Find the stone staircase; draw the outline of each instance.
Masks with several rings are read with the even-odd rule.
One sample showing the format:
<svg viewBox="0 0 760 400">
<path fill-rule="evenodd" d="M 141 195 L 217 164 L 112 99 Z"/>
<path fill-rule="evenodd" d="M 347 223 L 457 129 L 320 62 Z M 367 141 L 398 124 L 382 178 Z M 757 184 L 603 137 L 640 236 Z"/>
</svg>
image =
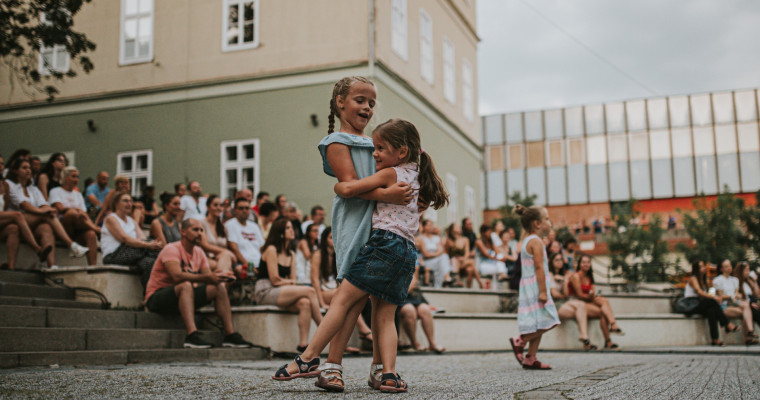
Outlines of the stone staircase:
<svg viewBox="0 0 760 400">
<path fill-rule="evenodd" d="M 21 271 L 0 271 L 0 367 L 5 368 L 59 364 L 75 365 L 118 364 L 149 362 L 173 362 L 177 361 L 198 362 L 210 360 L 247 360 L 264 358 L 267 354 L 259 349 L 182 349 L 186 333 L 180 317 L 168 317 L 147 312 L 103 309 L 102 303 L 75 300 L 75 290 L 47 285 L 42 273 Z M 222 336 L 216 328 L 201 331 L 205 339 L 221 346 Z"/>
</svg>

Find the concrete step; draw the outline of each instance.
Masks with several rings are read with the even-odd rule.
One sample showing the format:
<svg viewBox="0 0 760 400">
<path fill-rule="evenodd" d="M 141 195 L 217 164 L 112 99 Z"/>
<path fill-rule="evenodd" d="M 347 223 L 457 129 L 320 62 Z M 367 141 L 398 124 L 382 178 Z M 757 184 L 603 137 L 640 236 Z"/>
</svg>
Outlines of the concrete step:
<svg viewBox="0 0 760 400">
<path fill-rule="evenodd" d="M 211 349 L 162 349 L 140 350 L 105 350 L 83 351 L 31 352 L 14 352 L 0 353 L 0 368 L 9 368 L 60 365 L 110 365 L 142 363 L 193 362 L 197 363 L 212 361 L 242 361 L 267 359 L 268 354 L 260 349 L 245 349 L 213 348 Z"/>
<path fill-rule="evenodd" d="M 102 309 L 101 303 L 89 302 L 70 300 L 63 300 L 27 297 L 5 296 L 0 296 L 0 305 L 11 305 L 30 306 L 49 307 L 72 308 L 95 309 Z"/>
<path fill-rule="evenodd" d="M 17 270 L 31 270 L 37 268 L 39 262 L 36 254 L 29 246 L 23 245 L 19 248 L 16 266 Z M 76 258 L 69 257 L 69 249 L 65 248 L 60 244 L 55 247 L 54 252 L 56 265 L 63 267 L 64 266 L 80 266 L 87 265 L 87 261 L 86 257 Z M 7 260 L 7 249 L 4 245 L 0 247 L 0 260 Z M 102 254 L 99 250 L 96 265 L 102 265 Z"/>
<path fill-rule="evenodd" d="M 0 352 L 33 352 L 103 350 L 138 350 L 181 348 L 186 334 L 185 330 L 131 329 L 92 329 L 70 328 L 30 328 L 4 327 L 0 330 Z M 221 345 L 222 335 L 217 331 L 202 331 L 203 337 L 208 341 L 217 345 Z"/>
<path fill-rule="evenodd" d="M 130 271 L 128 267 L 115 265 L 100 265 L 96 266 L 79 266 L 61 267 L 57 269 L 45 269 L 44 274 L 50 279 L 59 280 L 69 287 L 84 287 L 92 289 L 104 295 L 113 307 L 117 307 L 133 309 L 141 309 L 143 300 L 143 288 L 138 275 Z M 97 301 L 97 299 L 90 296 L 86 297 L 78 295 L 78 300 L 89 301 Z"/>
<path fill-rule="evenodd" d="M 9 270 L 0 270 L 0 282 L 16 283 L 35 284 L 44 284 L 44 278 L 42 274 L 38 272 Z"/>
<path fill-rule="evenodd" d="M 0 282 L 0 296 L 28 297 L 53 299 L 70 300 L 74 300 L 74 293 L 70 289 L 33 284 L 18 283 Z"/>
<path fill-rule="evenodd" d="M 0 305 L 0 327 L 41 327 L 64 328 L 103 329 L 184 329 L 184 324 L 179 316 L 170 316 L 143 312 L 111 310 L 102 310 L 75 308 L 37 307 L 26 305 Z"/>
</svg>

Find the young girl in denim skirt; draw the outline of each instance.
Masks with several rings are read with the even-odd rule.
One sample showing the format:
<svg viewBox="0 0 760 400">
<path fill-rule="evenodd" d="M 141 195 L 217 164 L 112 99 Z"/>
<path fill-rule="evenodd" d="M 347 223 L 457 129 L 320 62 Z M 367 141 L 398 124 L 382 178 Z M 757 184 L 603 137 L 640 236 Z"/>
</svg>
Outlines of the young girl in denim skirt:
<svg viewBox="0 0 760 400">
<path fill-rule="evenodd" d="M 399 182 L 407 182 L 415 191 L 412 201 L 406 205 L 378 202 L 372 217 L 372 232 L 369 239 L 347 271 L 330 308 L 306 350 L 292 364 L 281 367 L 273 378 L 280 380 L 288 380 L 298 377 L 313 376 L 310 371 L 319 364 L 318 356 L 330 339 L 342 326 L 348 310 L 370 297 L 373 303 L 372 323 L 377 333 L 373 341 L 377 344 L 382 365 L 382 376 L 370 375 L 369 384 L 374 388 L 386 392 L 407 392 L 406 384 L 395 371 L 396 350 L 398 338 L 394 320 L 396 308 L 404 303 L 413 274 L 417 256 L 413 235 L 417 231 L 419 218 L 418 199 L 423 199 L 435 209 L 439 209 L 448 203 L 448 196 L 428 154 L 421 150 L 419 133 L 412 123 L 401 119 L 392 119 L 375 128 L 372 139 L 375 147 L 373 155 L 378 173 L 363 179 L 335 184 L 335 193 L 342 197 L 350 198 L 375 189 L 390 186 Z"/>
<path fill-rule="evenodd" d="M 546 209 L 538 206 L 526 207 L 518 204 L 514 209 L 515 214 L 520 215 L 525 237 L 523 241 L 520 258 L 521 277 L 519 285 L 518 322 L 519 335 L 510 339 L 511 345 L 518 363 L 525 369 L 551 369 L 550 366 L 537 360 L 536 355 L 543 334 L 560 323 L 557 310 L 550 293 L 551 284 L 546 250 L 541 237 L 546 236 L 551 229 L 551 223 Z M 527 356 L 522 355 L 527 342 L 528 346 Z"/>
</svg>

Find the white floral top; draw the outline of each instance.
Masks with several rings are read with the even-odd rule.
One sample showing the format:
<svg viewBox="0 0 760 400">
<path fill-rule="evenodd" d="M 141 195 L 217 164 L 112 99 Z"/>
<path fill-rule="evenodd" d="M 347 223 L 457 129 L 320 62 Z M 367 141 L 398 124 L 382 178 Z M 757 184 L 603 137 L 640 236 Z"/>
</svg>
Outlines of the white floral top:
<svg viewBox="0 0 760 400">
<path fill-rule="evenodd" d="M 372 228 L 386 230 L 397 234 L 413 242 L 414 242 L 414 235 L 418 229 L 419 220 L 420 214 L 417 208 L 417 202 L 419 191 L 419 187 L 417 165 L 412 163 L 408 163 L 393 167 L 396 172 L 398 182 L 404 182 L 409 184 L 413 190 L 413 197 L 411 202 L 406 205 L 399 205 L 378 201 L 372 217 Z"/>
</svg>

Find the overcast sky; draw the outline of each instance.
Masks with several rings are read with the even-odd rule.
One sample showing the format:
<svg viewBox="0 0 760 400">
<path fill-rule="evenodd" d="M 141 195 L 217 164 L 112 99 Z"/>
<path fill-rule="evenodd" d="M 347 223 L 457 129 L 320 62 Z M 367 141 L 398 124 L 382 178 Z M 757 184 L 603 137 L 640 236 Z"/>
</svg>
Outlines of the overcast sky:
<svg viewBox="0 0 760 400">
<path fill-rule="evenodd" d="M 760 87 L 760 1 L 749 0 L 478 0 L 478 33 L 481 39 L 479 46 L 479 107 L 481 115 L 589 104 L 658 96 Z"/>
</svg>

